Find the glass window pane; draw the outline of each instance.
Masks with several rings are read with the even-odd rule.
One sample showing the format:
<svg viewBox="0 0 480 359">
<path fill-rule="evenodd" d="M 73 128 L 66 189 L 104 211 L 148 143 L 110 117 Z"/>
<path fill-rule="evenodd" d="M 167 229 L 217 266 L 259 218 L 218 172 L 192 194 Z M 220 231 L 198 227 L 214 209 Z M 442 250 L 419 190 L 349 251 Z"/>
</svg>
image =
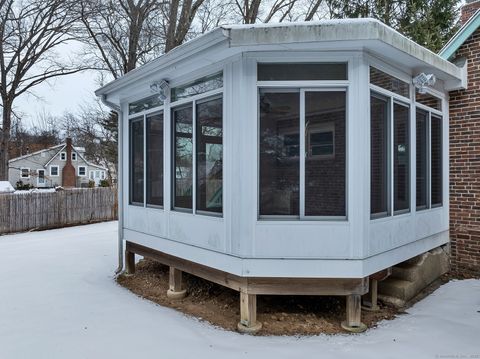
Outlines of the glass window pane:
<svg viewBox="0 0 480 359">
<path fill-rule="evenodd" d="M 131 120 L 130 125 L 130 203 L 143 204 L 144 200 L 144 136 L 143 119 L 140 119 Z"/>
<path fill-rule="evenodd" d="M 218 98 L 209 101 L 197 104 L 196 113 L 196 125 L 197 167 L 197 195 L 196 210 L 222 213 L 223 152 L 222 135 L 223 137 L 222 124 L 222 99 Z"/>
<path fill-rule="evenodd" d="M 416 91 L 415 98 L 416 102 L 440 111 L 441 111 L 441 99 L 434 96 L 428 93 L 424 94 L 419 93 L 417 89 Z"/>
<path fill-rule="evenodd" d="M 393 148 L 394 154 L 394 171 L 393 175 L 394 185 L 394 211 L 402 211 L 410 209 L 409 200 L 410 193 L 409 192 L 409 108 L 405 106 L 395 103 L 394 106 L 394 144 Z"/>
<path fill-rule="evenodd" d="M 427 180 L 428 168 L 427 157 L 428 129 L 427 125 L 428 121 L 428 113 L 423 111 L 417 110 L 416 115 L 416 209 L 422 209 L 427 208 Z"/>
<path fill-rule="evenodd" d="M 345 202 L 346 137 L 345 125 L 346 113 L 346 92 L 305 92 L 305 142 L 306 146 L 305 171 L 305 216 L 345 216 Z"/>
<path fill-rule="evenodd" d="M 347 63 L 259 63 L 257 69 L 258 81 L 281 81 L 304 80 L 347 80 Z"/>
<path fill-rule="evenodd" d="M 388 164 L 389 148 L 388 144 L 389 132 L 388 128 L 389 116 L 389 106 L 387 100 L 376 96 L 371 96 L 371 155 L 371 191 L 370 198 L 372 215 L 389 215 L 388 184 Z"/>
<path fill-rule="evenodd" d="M 176 208 L 192 209 L 193 159 L 193 149 L 192 134 L 193 130 L 192 117 L 192 105 L 173 110 L 172 113 L 174 133 L 174 167 L 175 171 L 174 188 L 174 199 L 173 206 Z"/>
<path fill-rule="evenodd" d="M 370 67 L 370 83 L 383 88 L 387 90 L 397 94 L 405 97 L 410 98 L 409 83 L 403 81 L 373 67 Z"/>
<path fill-rule="evenodd" d="M 135 102 L 129 104 L 129 114 L 133 114 L 137 113 L 151 109 L 155 107 L 158 107 L 163 105 L 163 101 L 161 101 L 158 95 L 154 95 Z"/>
<path fill-rule="evenodd" d="M 432 115 L 431 118 L 431 200 L 432 206 L 437 206 L 442 205 L 443 200 L 442 191 L 442 122 L 442 118 Z"/>
<path fill-rule="evenodd" d="M 159 113 L 147 117 L 146 121 L 146 150 L 147 160 L 146 164 L 147 172 L 146 186 L 147 204 L 162 206 L 163 204 L 163 165 L 164 161 L 163 156 L 163 145 L 164 141 L 163 134 L 163 113 Z"/>
<path fill-rule="evenodd" d="M 185 85 L 172 88 L 171 93 L 171 102 L 186 98 L 218 89 L 223 87 L 223 73 L 221 72 L 207 77 L 201 78 L 195 81 Z"/>
<path fill-rule="evenodd" d="M 260 103 L 260 136 L 259 140 L 260 162 L 260 215 L 299 215 L 299 114 L 300 95 L 298 91 L 294 92 L 273 92 L 261 91 L 259 99 Z"/>
</svg>

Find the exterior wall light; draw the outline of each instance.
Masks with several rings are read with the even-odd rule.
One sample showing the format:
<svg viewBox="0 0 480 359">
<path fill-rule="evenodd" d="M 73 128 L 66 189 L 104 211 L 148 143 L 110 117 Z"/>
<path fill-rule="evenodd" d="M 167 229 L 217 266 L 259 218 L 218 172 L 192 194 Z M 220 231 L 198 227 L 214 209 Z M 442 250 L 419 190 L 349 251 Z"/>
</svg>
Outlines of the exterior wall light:
<svg viewBox="0 0 480 359">
<path fill-rule="evenodd" d="M 169 89 L 169 85 L 168 81 L 164 80 L 160 80 L 162 81 L 152 83 L 150 86 L 150 90 L 154 93 L 158 94 L 159 96 L 160 100 L 165 101 L 167 98 Z"/>
<path fill-rule="evenodd" d="M 420 94 L 424 94 L 427 92 L 427 88 L 432 86 L 436 83 L 436 78 L 434 74 L 430 74 L 420 73 L 420 74 L 413 78 L 412 82 L 417 89 Z"/>
</svg>

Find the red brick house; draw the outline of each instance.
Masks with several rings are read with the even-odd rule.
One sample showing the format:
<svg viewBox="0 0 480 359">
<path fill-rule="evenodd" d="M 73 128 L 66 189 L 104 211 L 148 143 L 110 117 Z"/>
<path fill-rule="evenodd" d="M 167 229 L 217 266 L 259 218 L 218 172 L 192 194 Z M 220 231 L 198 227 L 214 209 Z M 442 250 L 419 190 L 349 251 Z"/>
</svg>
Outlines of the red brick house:
<svg viewBox="0 0 480 359">
<path fill-rule="evenodd" d="M 467 62 L 468 78 L 468 89 L 450 92 L 449 107 L 450 121 L 450 227 L 452 272 L 467 276 L 480 276 L 480 270 L 480 9 L 480 0 L 468 1 L 462 9 L 461 20 L 462 27 L 440 52 L 441 56 L 457 64 Z"/>
</svg>

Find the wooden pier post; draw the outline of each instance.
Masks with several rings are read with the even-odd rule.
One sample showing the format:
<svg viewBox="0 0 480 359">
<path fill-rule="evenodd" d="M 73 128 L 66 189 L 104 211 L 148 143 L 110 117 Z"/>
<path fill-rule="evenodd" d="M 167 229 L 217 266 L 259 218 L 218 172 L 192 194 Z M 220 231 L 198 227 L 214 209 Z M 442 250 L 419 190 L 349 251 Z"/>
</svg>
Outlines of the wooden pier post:
<svg viewBox="0 0 480 359">
<path fill-rule="evenodd" d="M 241 291 L 240 294 L 240 321 L 237 326 L 238 330 L 243 333 L 252 334 L 258 332 L 262 328 L 262 324 L 259 322 L 257 322 L 257 313 L 256 294 L 248 294 Z"/>
<path fill-rule="evenodd" d="M 169 269 L 169 288 L 167 291 L 167 297 L 171 299 L 183 299 L 186 295 L 186 290 L 182 288 L 182 271 L 174 267 L 170 266 Z"/>
<path fill-rule="evenodd" d="M 129 275 L 133 275 L 135 272 L 135 254 L 136 253 L 125 250 L 125 258 L 126 274 Z"/>
<path fill-rule="evenodd" d="M 359 333 L 365 331 L 367 328 L 365 324 L 361 322 L 361 294 L 351 294 L 346 297 L 346 321 L 341 323 L 342 328 L 350 332 Z"/>
</svg>

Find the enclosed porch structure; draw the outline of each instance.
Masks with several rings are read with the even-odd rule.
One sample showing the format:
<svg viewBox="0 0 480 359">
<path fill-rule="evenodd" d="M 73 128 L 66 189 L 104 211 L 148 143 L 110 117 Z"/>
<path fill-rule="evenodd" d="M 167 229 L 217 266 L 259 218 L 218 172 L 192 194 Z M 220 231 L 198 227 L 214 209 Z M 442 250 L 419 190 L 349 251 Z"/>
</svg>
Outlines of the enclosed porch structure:
<svg viewBox="0 0 480 359">
<path fill-rule="evenodd" d="M 238 290 L 241 294 L 240 331 L 256 331 L 261 326 L 256 321 L 256 294 L 347 295 L 347 314 L 344 328 L 361 331 L 360 296 L 368 292 L 369 278 L 398 263 L 448 243 L 448 91 L 464 87 L 465 71 L 415 43 L 378 21 L 369 19 L 350 20 L 283 24 L 227 26 L 216 29 L 181 46 L 98 90 L 104 102 L 119 112 L 120 164 L 120 266 L 125 241 L 127 271 L 134 272 L 134 254 L 153 258 L 171 266 L 170 296 L 182 297 L 181 272 L 185 271 Z"/>
</svg>

